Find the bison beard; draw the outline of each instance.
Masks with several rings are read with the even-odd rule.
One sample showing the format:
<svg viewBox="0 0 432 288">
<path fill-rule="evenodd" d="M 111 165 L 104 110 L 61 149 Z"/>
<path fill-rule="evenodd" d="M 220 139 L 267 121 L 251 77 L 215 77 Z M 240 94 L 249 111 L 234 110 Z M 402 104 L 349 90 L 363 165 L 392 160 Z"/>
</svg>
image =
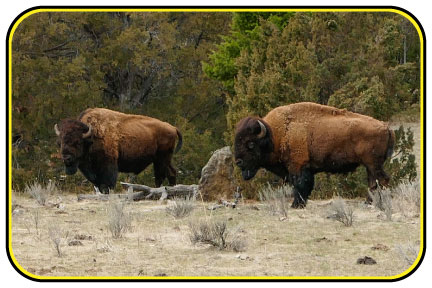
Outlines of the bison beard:
<svg viewBox="0 0 432 288">
<path fill-rule="evenodd" d="M 394 143 L 394 132 L 390 130 L 386 124 L 370 117 L 327 106 L 311 103 L 299 103 L 280 107 L 269 112 L 264 118 L 254 117 L 246 117 L 237 124 L 234 143 L 236 164 L 241 169 L 243 180 L 250 180 L 261 167 L 272 172 L 294 186 L 294 200 L 291 207 L 298 208 L 304 208 L 314 186 L 314 174 L 319 172 L 340 173 L 352 172 L 360 165 L 365 165 L 368 175 L 368 185 L 371 190 L 376 189 L 377 181 L 384 186 L 388 185 L 389 178 L 383 169 L 384 161 L 391 155 Z"/>
<path fill-rule="evenodd" d="M 67 175 L 75 174 L 78 168 L 88 180 L 94 184 L 96 188 L 103 193 L 109 193 L 109 189 L 113 189 L 116 183 L 118 172 L 139 173 L 152 163 L 154 164 L 155 184 L 158 188 L 167 177 L 170 185 L 176 185 L 176 171 L 172 165 L 171 160 L 174 152 L 178 152 L 182 145 L 182 136 L 178 129 L 165 122 L 149 117 L 138 115 L 130 115 L 106 109 L 96 108 L 84 111 L 78 119 L 66 119 L 54 127 L 56 133 L 59 137 L 62 158 L 65 165 L 65 171 Z M 175 142 L 178 137 L 177 148 Z"/>
</svg>

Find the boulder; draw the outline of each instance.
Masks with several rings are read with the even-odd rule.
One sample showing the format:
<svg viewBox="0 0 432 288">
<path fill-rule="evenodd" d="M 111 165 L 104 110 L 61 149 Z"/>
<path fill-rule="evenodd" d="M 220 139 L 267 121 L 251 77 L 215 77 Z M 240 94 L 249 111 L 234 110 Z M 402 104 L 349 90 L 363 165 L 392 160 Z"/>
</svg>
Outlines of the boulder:
<svg viewBox="0 0 432 288">
<path fill-rule="evenodd" d="M 223 199 L 232 199 L 236 190 L 235 180 L 233 174 L 234 170 L 233 161 L 233 155 L 229 146 L 227 146 L 213 152 L 213 153 L 208 162 L 203 168 L 201 174 L 201 178 L 198 185 L 198 190 L 204 201 L 211 201 Z"/>
</svg>

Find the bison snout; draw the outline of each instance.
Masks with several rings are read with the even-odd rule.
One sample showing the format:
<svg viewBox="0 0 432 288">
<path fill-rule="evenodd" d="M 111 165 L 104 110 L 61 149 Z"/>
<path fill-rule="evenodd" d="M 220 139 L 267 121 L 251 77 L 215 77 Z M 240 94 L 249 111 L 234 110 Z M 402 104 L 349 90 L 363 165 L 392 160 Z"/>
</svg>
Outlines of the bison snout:
<svg viewBox="0 0 432 288">
<path fill-rule="evenodd" d="M 241 168 L 243 165 L 243 160 L 241 159 L 237 159 L 235 162 L 237 166 Z"/>
</svg>

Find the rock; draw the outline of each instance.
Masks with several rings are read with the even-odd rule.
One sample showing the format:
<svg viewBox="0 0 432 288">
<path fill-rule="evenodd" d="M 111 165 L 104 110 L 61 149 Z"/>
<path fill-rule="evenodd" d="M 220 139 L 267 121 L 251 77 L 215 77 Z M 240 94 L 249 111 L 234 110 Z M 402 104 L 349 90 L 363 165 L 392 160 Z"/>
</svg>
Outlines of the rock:
<svg viewBox="0 0 432 288">
<path fill-rule="evenodd" d="M 221 198 L 228 199 L 232 199 L 236 189 L 234 176 L 233 175 L 234 170 L 233 161 L 233 155 L 229 146 L 227 146 L 213 152 L 213 153 L 208 162 L 203 168 L 201 174 L 201 178 L 199 182 L 199 191 L 204 201 L 209 201 L 220 200 Z"/>
<path fill-rule="evenodd" d="M 235 258 L 242 260 L 246 260 L 250 259 L 250 257 L 246 255 L 240 254 L 239 254 L 235 256 L 237 257 Z"/>
<path fill-rule="evenodd" d="M 68 242 L 68 246 L 83 246 L 83 243 L 79 240 L 72 240 Z"/>
<path fill-rule="evenodd" d="M 377 264 L 377 263 L 373 258 L 366 256 L 364 258 L 360 258 L 357 260 L 357 264 L 372 265 Z"/>
<path fill-rule="evenodd" d="M 370 249 L 375 250 L 389 251 L 387 250 L 391 249 L 387 246 L 383 244 L 377 244 Z"/>
</svg>

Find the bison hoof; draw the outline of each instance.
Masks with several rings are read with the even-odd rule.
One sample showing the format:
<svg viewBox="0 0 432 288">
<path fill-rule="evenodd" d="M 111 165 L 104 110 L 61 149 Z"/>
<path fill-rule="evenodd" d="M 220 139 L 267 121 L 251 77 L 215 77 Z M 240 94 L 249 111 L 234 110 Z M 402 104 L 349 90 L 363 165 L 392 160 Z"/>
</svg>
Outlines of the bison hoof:
<svg viewBox="0 0 432 288">
<path fill-rule="evenodd" d="M 298 202 L 294 201 L 291 206 L 292 208 L 297 209 L 302 209 L 306 207 L 306 203 L 302 202 Z"/>
</svg>

